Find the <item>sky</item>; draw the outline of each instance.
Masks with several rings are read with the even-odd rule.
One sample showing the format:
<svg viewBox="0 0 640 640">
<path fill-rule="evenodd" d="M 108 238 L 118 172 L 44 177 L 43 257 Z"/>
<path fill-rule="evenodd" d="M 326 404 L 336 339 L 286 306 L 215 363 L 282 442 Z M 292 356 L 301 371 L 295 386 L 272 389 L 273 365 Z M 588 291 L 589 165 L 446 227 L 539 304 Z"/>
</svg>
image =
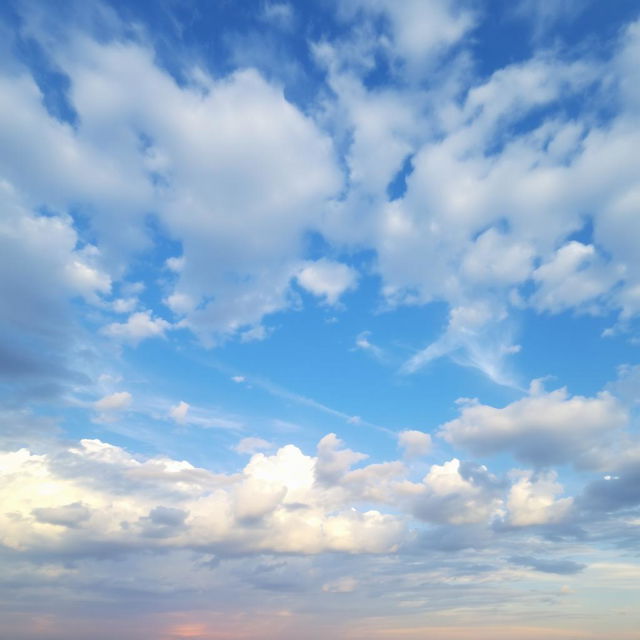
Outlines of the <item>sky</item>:
<svg viewBox="0 0 640 640">
<path fill-rule="evenodd" d="M 206 640 L 225 639 L 634 640 L 640 626 L 640 4 L 635 0 L 363 0 L 339 1 L 6 0 L 0 11 L 0 640 Z"/>
</svg>

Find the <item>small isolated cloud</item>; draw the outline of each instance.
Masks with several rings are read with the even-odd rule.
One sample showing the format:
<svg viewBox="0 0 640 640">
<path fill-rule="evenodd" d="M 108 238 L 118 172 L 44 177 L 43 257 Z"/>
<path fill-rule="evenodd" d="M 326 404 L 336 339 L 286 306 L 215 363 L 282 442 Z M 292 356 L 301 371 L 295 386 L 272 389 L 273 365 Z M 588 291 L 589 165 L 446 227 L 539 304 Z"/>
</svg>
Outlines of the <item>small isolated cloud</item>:
<svg viewBox="0 0 640 640">
<path fill-rule="evenodd" d="M 191 405 L 181 400 L 178 405 L 175 406 L 170 409 L 169 416 L 176 422 L 183 425 L 186 421 L 187 415 Z"/>
<path fill-rule="evenodd" d="M 157 337 L 164 337 L 166 331 L 172 327 L 172 324 L 161 318 L 153 317 L 151 311 L 147 311 L 139 312 L 132 314 L 125 323 L 113 323 L 103 328 L 102 332 L 106 335 L 131 344 L 136 345 L 141 341 L 148 338 Z"/>
<path fill-rule="evenodd" d="M 128 408 L 132 402 L 132 395 L 128 392 L 124 391 L 114 393 L 106 396 L 95 402 L 93 406 L 98 413 L 93 419 L 94 422 L 103 423 L 109 423 L 117 421 L 120 413 Z"/>
<path fill-rule="evenodd" d="M 125 391 L 121 392 L 117 392 L 104 397 L 94 403 L 94 408 L 101 413 L 108 413 L 121 411 L 129 407 L 132 401 L 132 395 L 128 392 Z"/>
<path fill-rule="evenodd" d="M 346 291 L 354 289 L 358 278 L 356 270 L 344 264 L 323 258 L 317 261 L 308 263 L 297 275 L 298 284 L 317 297 L 324 297 L 326 303 L 333 306 Z"/>
<path fill-rule="evenodd" d="M 382 349 L 374 344 L 369 339 L 371 332 L 369 331 L 363 331 L 357 335 L 355 343 L 355 349 L 363 351 L 372 355 L 376 359 L 381 361 L 384 357 L 384 353 Z"/>
<path fill-rule="evenodd" d="M 239 384 L 245 382 L 246 378 L 245 377 L 240 375 L 236 375 L 231 377 L 231 380 Z"/>
<path fill-rule="evenodd" d="M 432 444 L 432 440 L 430 434 L 415 430 L 404 430 L 398 434 L 398 444 L 403 449 L 405 457 L 412 458 L 419 457 L 425 455 L 430 451 Z"/>
<path fill-rule="evenodd" d="M 240 454 L 253 454 L 262 451 L 271 449 L 274 447 L 273 443 L 258 437 L 247 437 L 240 440 L 233 448 L 233 450 Z"/>
</svg>

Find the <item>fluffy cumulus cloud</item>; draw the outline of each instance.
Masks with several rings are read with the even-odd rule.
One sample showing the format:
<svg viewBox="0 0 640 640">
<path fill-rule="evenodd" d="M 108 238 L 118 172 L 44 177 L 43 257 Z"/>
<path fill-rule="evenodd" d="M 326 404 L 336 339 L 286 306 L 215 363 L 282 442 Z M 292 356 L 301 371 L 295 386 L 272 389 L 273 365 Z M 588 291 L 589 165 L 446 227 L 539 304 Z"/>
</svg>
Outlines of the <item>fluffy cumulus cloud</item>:
<svg viewBox="0 0 640 640">
<path fill-rule="evenodd" d="M 537 525 L 560 522 L 566 519 L 569 514 L 573 502 L 572 498 L 555 499 L 556 495 L 562 492 L 562 486 L 556 482 L 556 476 L 554 472 L 550 472 L 532 480 L 531 473 L 516 473 L 516 481 L 510 489 L 507 505 L 509 510 L 509 523 L 515 526 Z"/>
<path fill-rule="evenodd" d="M 502 408 L 496 408 L 473 401 L 463 405 L 459 417 L 444 424 L 439 432 L 442 437 L 454 445 L 467 448 L 477 455 L 484 455 L 508 451 L 524 462 L 542 466 L 574 462 L 579 465 L 598 465 L 600 448 L 628 421 L 627 412 L 615 397 L 605 391 L 594 397 L 572 396 L 564 388 L 549 392 L 543 390 L 540 383 L 536 381 L 532 384 L 529 395 Z"/>
<path fill-rule="evenodd" d="M 431 522 L 458 525 L 485 522 L 495 519 L 502 514 L 501 483 L 487 471 L 486 467 L 478 467 L 468 464 L 461 464 L 460 460 L 455 458 L 440 465 L 432 465 L 428 473 L 420 484 L 406 484 L 402 488 L 411 498 L 412 508 L 416 517 Z"/>
<path fill-rule="evenodd" d="M 563 489 L 552 472 L 535 476 L 530 472 L 513 472 L 511 481 L 494 476 L 485 467 L 454 460 L 432 465 L 420 483 L 407 478 L 408 469 L 399 460 L 352 468 L 367 456 L 348 449 L 331 433 L 319 442 L 317 458 L 306 455 L 293 445 L 286 445 L 271 456 L 256 452 L 239 474 L 215 473 L 172 458 L 137 458 L 121 448 L 96 440 L 81 440 L 78 445 L 39 455 L 25 449 L 2 453 L 3 485 L 3 543 L 9 547 L 61 553 L 84 547 L 116 546 L 124 551 L 148 546 L 213 550 L 217 553 L 266 552 L 318 553 L 323 551 L 390 552 L 410 540 L 406 519 L 388 512 L 391 505 L 430 523 L 456 525 L 502 522 L 517 527 L 563 522 L 571 515 L 572 498 L 556 498 Z M 270 444 L 247 437 L 236 449 L 241 452 L 263 448 Z M 128 404 L 116 394 L 102 400 L 114 411 Z M 384 506 L 362 510 L 354 506 L 363 502 Z"/>
<path fill-rule="evenodd" d="M 124 323 L 112 323 L 104 327 L 103 331 L 106 335 L 135 345 L 146 338 L 159 337 L 164 337 L 167 329 L 171 328 L 171 324 L 162 318 L 154 318 L 149 310 L 146 311 L 133 313 Z"/>
<path fill-rule="evenodd" d="M 322 259 L 306 265 L 297 276 L 299 284 L 313 294 L 324 298 L 328 304 L 335 304 L 341 295 L 355 286 L 357 279 L 357 272 L 346 264 Z"/>
<path fill-rule="evenodd" d="M 36 455 L 25 449 L 3 454 L 3 544 L 10 548 L 64 553 L 80 546 L 88 548 L 118 547 L 123 550 L 150 547 L 167 547 L 217 550 L 221 552 L 276 552 L 313 553 L 333 551 L 382 553 L 396 548 L 406 534 L 404 523 L 398 517 L 372 509 L 362 511 L 347 507 L 316 483 L 314 458 L 306 456 L 295 446 L 287 445 L 272 456 L 255 454 L 241 473 L 227 476 L 196 468 L 187 462 L 163 458 L 137 459 L 122 449 L 96 440 L 82 440 L 79 445 L 55 454 Z"/>
<path fill-rule="evenodd" d="M 412 539 L 406 516 L 390 513 L 391 505 L 425 522 L 455 526 L 499 522 L 518 527 L 563 522 L 572 515 L 573 498 L 556 498 L 563 490 L 553 472 L 533 476 L 531 472 L 514 472 L 510 481 L 491 474 L 486 468 L 454 459 L 431 467 L 420 482 L 409 480 L 407 467 L 398 461 L 353 467 L 367 456 L 348 449 L 331 433 L 319 442 L 317 457 L 307 456 L 293 444 L 282 447 L 273 454 L 255 453 L 240 473 L 214 473 L 183 461 L 164 457 L 146 458 L 133 456 L 122 448 L 97 440 L 81 440 L 79 444 L 40 455 L 25 449 L 2 453 L 3 493 L 3 542 L 8 548 L 66 553 L 78 548 L 116 547 L 124 551 L 145 548 L 185 548 L 221 554 L 275 552 L 313 554 L 325 551 L 381 553 L 394 551 Z M 240 453 L 266 447 L 270 444 L 247 437 L 236 448 Z M 103 399 L 115 410 L 124 406 L 116 396 Z M 359 508 L 365 502 L 378 508 Z"/>
</svg>

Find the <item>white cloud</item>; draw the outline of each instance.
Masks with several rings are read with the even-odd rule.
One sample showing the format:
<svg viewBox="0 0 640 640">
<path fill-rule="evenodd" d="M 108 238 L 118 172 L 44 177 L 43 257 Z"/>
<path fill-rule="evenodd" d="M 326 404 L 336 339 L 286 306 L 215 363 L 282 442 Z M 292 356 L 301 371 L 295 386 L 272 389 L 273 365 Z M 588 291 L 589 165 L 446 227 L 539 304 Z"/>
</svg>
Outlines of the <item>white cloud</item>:
<svg viewBox="0 0 640 640">
<path fill-rule="evenodd" d="M 415 430 L 404 430 L 398 434 L 398 444 L 404 450 L 404 455 L 410 458 L 424 456 L 431 450 L 432 444 L 431 436 L 427 433 Z"/>
<path fill-rule="evenodd" d="M 121 411 L 126 409 L 132 404 L 132 395 L 128 392 L 125 391 L 121 392 L 117 392 L 104 397 L 94 403 L 94 407 L 97 411 L 105 413 Z"/>
<path fill-rule="evenodd" d="M 514 526 L 525 526 L 557 523 L 566 520 L 573 505 L 573 498 L 567 498 L 555 499 L 557 495 L 562 493 L 563 487 L 556 481 L 557 475 L 553 470 L 535 477 L 531 472 L 511 472 L 516 479 L 510 490 L 507 502 L 508 514 L 508 522 Z"/>
<path fill-rule="evenodd" d="M 439 433 L 448 442 L 456 446 L 467 448 L 477 455 L 485 455 L 505 451 L 510 452 L 522 461 L 538 465 L 572 462 L 578 465 L 594 463 L 592 458 L 607 440 L 608 436 L 627 423 L 627 412 L 609 392 L 603 392 L 594 397 L 570 396 L 565 388 L 545 393 L 537 380 L 531 387 L 529 395 L 502 408 L 474 403 L 463 406 L 459 417 L 444 424 Z"/>
<path fill-rule="evenodd" d="M 484 467 L 475 467 L 462 464 L 458 459 L 454 458 L 440 465 L 433 464 L 421 483 L 405 483 L 398 488 L 398 493 L 407 499 L 415 516 L 426 521 L 459 525 L 485 522 L 503 514 L 503 501 L 500 496 L 501 488 L 496 478 L 490 475 Z"/>
<path fill-rule="evenodd" d="M 241 522 L 252 522 L 259 521 L 269 515 L 280 505 L 287 494 L 288 488 L 279 482 L 269 482 L 264 477 L 259 479 L 249 476 L 235 488 L 233 499 L 234 516 Z"/>
<path fill-rule="evenodd" d="M 336 304 L 339 298 L 347 291 L 355 287 L 357 280 L 357 272 L 347 265 L 322 258 L 314 262 L 307 263 L 297 275 L 297 281 L 304 288 L 316 296 L 323 297 L 327 303 L 331 305 Z"/>
<path fill-rule="evenodd" d="M 169 416 L 175 421 L 180 424 L 185 424 L 190 407 L 190 405 L 183 401 L 179 401 L 178 405 L 172 406 L 169 412 Z"/>
<path fill-rule="evenodd" d="M 306 554 L 330 551 L 377 553 L 392 550 L 404 538 L 405 529 L 401 519 L 372 510 L 361 511 L 343 506 L 315 484 L 314 459 L 304 455 L 293 445 L 285 446 L 272 456 L 254 455 L 241 474 L 215 474 L 182 461 L 158 457 L 144 460 L 135 458 L 122 449 L 96 440 L 82 440 L 79 445 L 54 454 L 36 455 L 26 450 L 2 454 L 0 495 L 7 512 L 0 515 L 0 538 L 3 544 L 15 549 L 69 551 L 77 545 L 109 544 L 112 548 L 132 549 L 137 547 L 218 549 L 223 553 L 234 550 L 246 553 L 277 552 Z M 128 491 L 113 491 L 114 482 Z M 265 526 L 255 527 L 260 520 Z"/>
<path fill-rule="evenodd" d="M 356 336 L 355 344 L 355 348 L 370 354 L 378 360 L 383 360 L 385 356 L 384 351 L 379 347 L 371 342 L 368 338 L 372 335 L 370 331 L 363 331 Z"/>
<path fill-rule="evenodd" d="M 481 300 L 465 305 L 450 308 L 448 325 L 444 333 L 435 341 L 414 355 L 403 364 L 401 372 L 407 374 L 414 373 L 436 359 L 447 356 L 459 364 L 476 368 L 493 381 L 502 385 L 514 387 L 518 386 L 506 362 L 508 356 L 518 352 L 519 347 L 512 342 L 508 317 L 503 307 L 498 304 L 491 305 L 489 301 Z"/>
<path fill-rule="evenodd" d="M 240 375 L 235 375 L 237 376 L 232 376 L 231 380 L 239 384 L 245 382 L 246 378 L 245 377 Z"/>
<path fill-rule="evenodd" d="M 80 260 L 74 260 L 66 265 L 67 275 L 69 281 L 72 287 L 86 296 L 92 296 L 96 293 L 105 294 L 109 294 L 111 287 L 111 280 L 109 276 L 95 268 L 90 266 Z M 83 252 L 79 252 L 80 255 L 90 253 L 90 249 L 86 248 Z M 92 253 L 98 253 L 94 247 Z"/>
<path fill-rule="evenodd" d="M 104 327 L 101 331 L 106 335 L 136 346 L 141 341 L 148 338 L 158 337 L 165 338 L 165 332 L 174 325 L 161 318 L 153 316 L 150 310 L 133 313 L 124 323 L 112 323 Z"/>
<path fill-rule="evenodd" d="M 331 433 L 321 439 L 317 448 L 317 462 L 315 466 L 315 472 L 320 482 L 331 484 L 339 481 L 344 474 L 350 469 L 352 465 L 367 458 L 366 454 L 359 453 L 342 447 L 343 443 L 335 434 Z"/>
<path fill-rule="evenodd" d="M 0 113 L 0 128 L 4 137 L 3 152 L 0 157 L 0 168 L 4 176 L 31 205 L 47 202 L 52 208 L 63 209 L 74 202 L 91 204 L 96 214 L 95 222 L 100 231 L 100 240 L 110 239 L 106 249 L 113 250 L 116 242 L 122 248 L 140 247 L 145 243 L 141 228 L 144 206 L 149 204 L 152 191 L 144 176 L 143 167 L 135 162 L 130 154 L 117 149 L 116 138 L 108 141 L 81 135 L 70 126 L 50 116 L 45 109 L 43 97 L 34 80 L 24 71 L 19 76 L 2 74 L 0 78 L 1 92 L 5 98 Z M 29 173 L 19 170 L 14 155 L 19 148 L 30 168 Z M 55 150 L 55 157 L 51 157 L 50 150 Z"/>
<path fill-rule="evenodd" d="M 572 241 L 559 248 L 551 260 L 543 264 L 534 271 L 532 276 L 538 287 L 530 301 L 536 309 L 557 312 L 578 307 L 601 296 L 609 291 L 617 279 L 615 272 L 605 266 L 603 258 L 597 254 L 594 246 Z"/>
<path fill-rule="evenodd" d="M 462 274 L 473 283 L 503 286 L 523 282 L 531 275 L 534 250 L 529 244 L 515 240 L 507 235 L 498 231 L 494 228 L 490 228 L 479 236 L 473 243 L 464 257 L 461 270 Z"/>
</svg>

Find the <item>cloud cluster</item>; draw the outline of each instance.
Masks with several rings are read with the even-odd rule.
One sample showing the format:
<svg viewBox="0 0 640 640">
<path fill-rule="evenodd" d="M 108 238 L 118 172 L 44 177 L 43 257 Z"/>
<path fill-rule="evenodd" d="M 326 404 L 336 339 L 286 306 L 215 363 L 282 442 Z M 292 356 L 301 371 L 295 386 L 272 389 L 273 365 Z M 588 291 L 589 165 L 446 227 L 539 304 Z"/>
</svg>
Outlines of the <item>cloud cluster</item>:
<svg viewBox="0 0 640 640">
<path fill-rule="evenodd" d="M 611 57 L 577 57 L 540 53 L 527 60 L 496 69 L 486 77 L 472 76 L 464 54 L 450 50 L 446 78 L 430 78 L 430 93 L 416 90 L 417 78 L 407 68 L 420 68 L 425 75 L 431 56 L 443 42 L 463 44 L 461 36 L 474 22 L 474 16 L 457 3 L 436 3 L 434 11 L 403 2 L 401 8 L 382 2 L 368 4 L 366 15 L 386 15 L 394 51 L 386 52 L 386 39 L 361 41 L 356 33 L 342 49 L 325 44 L 317 50 L 318 59 L 327 67 L 329 84 L 336 95 L 335 118 L 348 127 L 351 142 L 346 157 L 352 181 L 347 199 L 337 205 L 326 229 L 335 241 L 363 243 L 375 249 L 383 294 L 389 305 L 422 304 L 441 299 L 451 307 L 450 324 L 444 336 L 406 363 L 408 373 L 443 355 L 453 355 L 459 362 L 479 368 L 500 384 L 514 384 L 505 367 L 506 358 L 518 348 L 510 341 L 508 320 L 516 309 L 527 308 L 539 313 L 615 311 L 623 321 L 637 314 L 638 261 L 631 248 L 637 227 L 631 213 L 637 201 L 638 170 L 633 158 L 637 137 L 638 100 L 632 86 L 638 70 L 629 66 L 637 52 L 639 27 L 634 22 L 624 30 Z M 390 60 L 390 75 L 399 81 L 396 87 L 366 85 L 361 68 L 375 68 L 377 56 Z M 425 20 L 443 39 L 421 36 L 423 51 L 417 60 L 411 34 Z M 603 120 L 600 96 L 607 92 L 615 102 L 615 112 Z M 566 112 L 567 99 L 581 100 L 583 107 L 577 115 Z M 387 153 L 378 155 L 371 150 L 383 147 Z M 571 235 L 584 232 L 580 242 Z"/>
<path fill-rule="evenodd" d="M 10 126 L 0 126 L 6 137 L 0 162 L 6 191 L 12 189 L 28 200 L 26 205 L 81 209 L 87 216 L 100 244 L 111 278 L 120 278 L 133 252 L 149 246 L 143 221 L 149 210 L 155 213 L 164 232 L 181 246 L 180 268 L 164 299 L 184 327 L 190 327 L 204 337 L 221 336 L 259 325 L 264 315 L 289 306 L 289 283 L 298 274 L 301 284 L 331 303 L 356 280 L 351 268 L 324 261 L 306 265 L 302 262 L 303 234 L 317 226 L 324 202 L 341 186 L 330 139 L 255 70 L 240 70 L 217 82 L 196 69 L 190 82 L 182 87 L 153 61 L 153 52 L 141 44 L 116 42 L 100 44 L 76 33 L 66 47 L 54 47 L 49 53 L 70 80 L 69 102 L 78 119 L 75 127 L 56 119 L 43 105 L 44 96 L 26 69 L 2 79 L 6 95 L 2 117 L 21 114 Z M 110 277 L 91 267 L 89 250 L 83 251 L 57 280 L 87 296 L 110 293 Z M 146 309 L 105 327 L 105 334 L 134 344 L 144 338 L 163 335 L 171 324 Z M 20 232 L 33 245 L 46 226 L 57 223 L 54 218 L 34 217 L 36 224 Z M 46 158 L 52 150 L 57 155 L 52 167 Z M 15 168 L 25 164 L 31 168 L 28 174 Z M 18 164 L 14 155 L 19 148 L 22 158 Z"/>
<path fill-rule="evenodd" d="M 10 548 L 63 553 L 113 548 L 124 551 L 142 548 L 186 548 L 220 554 L 274 552 L 309 554 L 331 551 L 388 553 L 397 550 L 411 541 L 410 518 L 440 526 L 463 527 L 470 525 L 522 528 L 563 523 L 576 516 L 573 497 L 557 497 L 564 491 L 554 472 L 512 471 L 509 477 L 497 477 L 485 467 L 455 459 L 432 465 L 419 482 L 410 478 L 411 468 L 399 460 L 361 465 L 367 455 L 350 450 L 332 433 L 319 440 L 316 457 L 305 455 L 294 445 L 283 446 L 273 454 L 255 453 L 239 473 L 221 474 L 198 468 L 188 462 L 163 457 L 137 458 L 121 448 L 98 440 L 81 440 L 78 445 L 37 454 L 24 449 L 2 453 L 3 544 Z M 271 446 L 269 442 L 247 437 L 236 448 L 244 454 Z M 588 487 L 583 498 L 596 510 L 606 494 L 595 484 Z M 101 400 L 115 410 L 126 404 L 121 393 Z"/>
<path fill-rule="evenodd" d="M 290 444 L 273 455 L 255 454 L 240 474 L 223 475 L 196 468 L 187 462 L 163 458 L 139 460 L 120 448 L 95 440 L 82 440 L 79 445 L 57 453 L 37 455 L 25 449 L 2 454 L 3 545 L 15 550 L 39 550 L 54 553 L 98 553 L 100 549 L 187 548 L 227 553 L 285 552 L 306 554 L 333 551 L 382 553 L 395 549 L 407 533 L 401 518 L 370 509 L 362 511 L 345 505 L 316 483 L 315 461 Z"/>
</svg>

